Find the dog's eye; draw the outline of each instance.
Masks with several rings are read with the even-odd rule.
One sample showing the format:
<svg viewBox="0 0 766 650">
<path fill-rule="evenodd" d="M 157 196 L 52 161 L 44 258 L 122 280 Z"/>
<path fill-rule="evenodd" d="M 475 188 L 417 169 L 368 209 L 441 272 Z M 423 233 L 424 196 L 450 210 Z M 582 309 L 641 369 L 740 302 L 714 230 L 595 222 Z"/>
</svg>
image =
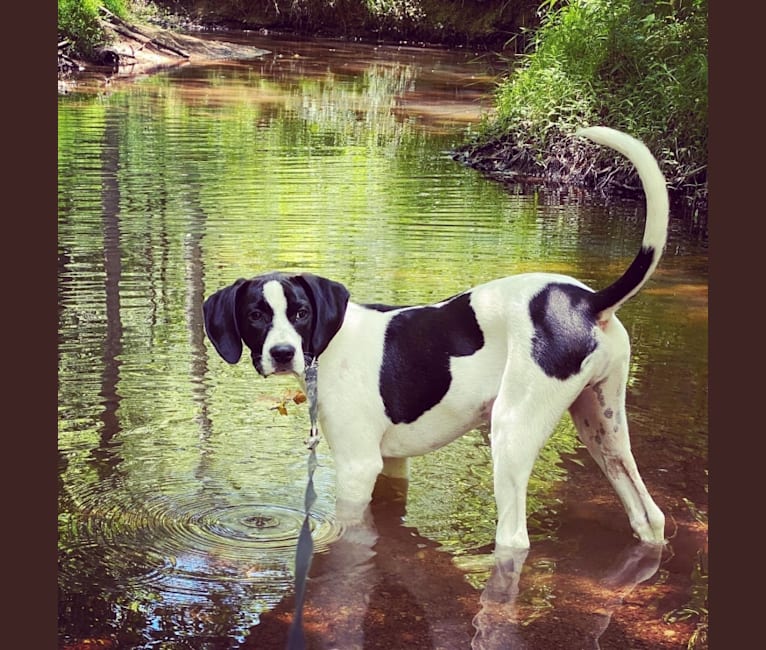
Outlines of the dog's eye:
<svg viewBox="0 0 766 650">
<path fill-rule="evenodd" d="M 264 313 L 259 310 L 255 310 L 249 313 L 249 320 L 252 322 L 257 322 L 262 321 L 265 317 Z"/>
<path fill-rule="evenodd" d="M 303 320 L 307 318 L 308 317 L 310 313 L 308 309 L 306 308 L 300 308 L 296 311 L 295 316 L 295 320 Z"/>
</svg>

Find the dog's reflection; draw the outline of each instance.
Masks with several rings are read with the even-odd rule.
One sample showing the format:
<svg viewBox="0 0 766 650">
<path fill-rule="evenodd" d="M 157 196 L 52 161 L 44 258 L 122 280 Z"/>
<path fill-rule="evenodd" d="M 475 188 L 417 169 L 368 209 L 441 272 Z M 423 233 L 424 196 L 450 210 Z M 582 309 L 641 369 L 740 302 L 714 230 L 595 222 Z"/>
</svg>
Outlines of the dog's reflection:
<svg viewBox="0 0 766 650">
<path fill-rule="evenodd" d="M 422 536 L 414 529 L 403 525 L 407 487 L 406 480 L 381 478 L 378 483 L 364 524 L 348 528 L 339 540 L 333 542 L 328 550 L 315 556 L 312 563 L 304 611 L 304 631 L 308 648 L 336 648 L 344 650 L 379 648 L 467 648 L 473 631 L 470 621 L 476 610 L 476 592 L 453 563 L 449 554 L 438 551 L 438 544 Z"/>
<path fill-rule="evenodd" d="M 570 635 L 566 648 L 600 649 L 599 640 L 608 627 L 613 613 L 635 586 L 647 580 L 657 572 L 662 554 L 662 546 L 643 543 L 632 543 L 618 555 L 611 568 L 600 580 L 594 581 L 585 597 L 586 601 L 571 624 Z M 526 649 L 534 647 L 525 637 L 522 616 L 518 606 L 521 573 L 528 555 L 528 550 L 507 549 L 495 552 L 495 563 L 489 579 L 480 599 L 481 609 L 474 619 L 475 633 L 470 648 L 477 650 Z"/>
<path fill-rule="evenodd" d="M 350 529 L 327 550 L 313 557 L 303 616 L 306 647 L 351 650 L 378 648 L 408 648 L 450 650 L 475 650 L 528 649 L 555 646 L 541 645 L 538 638 L 528 639 L 529 629 L 523 624 L 530 607 L 524 605 L 524 586 L 520 582 L 528 551 L 496 550 L 490 576 L 477 602 L 477 594 L 447 553 L 438 550 L 438 545 L 402 523 L 405 512 L 406 482 L 387 480 L 379 481 L 366 524 Z M 566 648 L 599 648 L 599 639 L 609 625 L 612 614 L 635 586 L 657 573 L 662 553 L 662 547 L 635 542 L 621 552 L 605 575 L 593 576 L 578 570 L 579 584 L 586 583 L 587 598 L 580 597 L 578 611 L 556 617 L 556 636 L 566 633 Z M 269 612 L 249 636 L 255 647 L 266 648 L 264 635 L 277 638 L 279 629 L 287 622 L 290 603 L 284 602 L 280 612 Z"/>
</svg>

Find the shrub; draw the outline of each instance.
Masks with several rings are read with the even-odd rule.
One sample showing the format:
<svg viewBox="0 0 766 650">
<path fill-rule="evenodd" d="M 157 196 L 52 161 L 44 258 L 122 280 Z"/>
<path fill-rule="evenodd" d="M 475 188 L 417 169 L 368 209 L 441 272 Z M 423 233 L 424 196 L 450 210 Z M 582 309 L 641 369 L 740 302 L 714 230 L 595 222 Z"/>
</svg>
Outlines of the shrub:
<svg viewBox="0 0 766 650">
<path fill-rule="evenodd" d="M 658 154 L 670 182 L 681 183 L 705 169 L 707 156 L 707 0 L 683 0 L 679 2 L 648 2 L 644 0 L 573 0 L 565 5 L 549 0 L 541 8 L 545 13 L 540 28 L 533 37 L 532 50 L 498 90 L 496 96 L 497 118 L 485 128 L 488 137 L 513 132 L 516 138 L 539 150 L 549 150 L 554 140 L 584 125 L 604 124 L 627 131 L 642 139 Z"/>
<path fill-rule="evenodd" d="M 57 27 L 59 40 L 67 39 L 73 43 L 76 54 L 88 56 L 108 42 L 108 37 L 101 27 L 99 21 L 99 6 L 103 6 L 116 15 L 126 17 L 129 13 L 128 0 L 58 0 L 58 8 Z"/>
</svg>

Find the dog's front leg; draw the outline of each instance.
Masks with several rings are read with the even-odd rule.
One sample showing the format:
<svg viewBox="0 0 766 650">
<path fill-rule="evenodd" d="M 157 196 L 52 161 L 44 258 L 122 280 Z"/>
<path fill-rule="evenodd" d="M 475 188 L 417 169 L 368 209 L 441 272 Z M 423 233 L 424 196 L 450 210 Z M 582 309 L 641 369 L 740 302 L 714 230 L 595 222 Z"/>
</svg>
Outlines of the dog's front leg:
<svg viewBox="0 0 766 650">
<path fill-rule="evenodd" d="M 405 458 L 384 457 L 382 474 L 387 477 L 394 479 L 408 480 L 410 475 L 410 458 L 404 457 Z"/>
<path fill-rule="evenodd" d="M 347 450 L 338 450 L 334 452 L 336 471 L 336 517 L 339 523 L 347 527 L 362 524 L 369 525 L 369 506 L 377 478 L 383 468 L 383 460 L 377 447 L 363 452 L 357 448 L 356 453 L 351 453 Z"/>
<path fill-rule="evenodd" d="M 365 621 L 370 600 L 376 586 L 380 581 L 374 548 L 379 536 L 371 522 L 369 526 L 361 525 L 346 528 L 338 539 L 333 541 L 324 552 L 315 555 L 312 561 L 310 579 L 307 586 L 307 604 L 304 623 L 308 643 L 306 647 L 315 648 L 360 649 L 365 647 Z"/>
</svg>

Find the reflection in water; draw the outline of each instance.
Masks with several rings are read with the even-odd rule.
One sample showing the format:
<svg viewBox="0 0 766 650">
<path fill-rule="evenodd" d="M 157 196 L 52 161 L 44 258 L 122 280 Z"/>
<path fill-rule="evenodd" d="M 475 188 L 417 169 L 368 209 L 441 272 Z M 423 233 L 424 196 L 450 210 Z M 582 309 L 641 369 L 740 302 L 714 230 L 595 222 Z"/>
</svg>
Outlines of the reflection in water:
<svg viewBox="0 0 766 650">
<path fill-rule="evenodd" d="M 120 429 L 117 413 L 120 397 L 117 390 L 120 373 L 123 331 L 120 302 L 120 283 L 122 271 L 120 224 L 120 189 L 117 181 L 119 136 L 117 123 L 109 120 L 104 131 L 104 141 L 102 157 L 102 176 L 103 180 L 102 199 L 103 221 L 106 318 L 106 332 L 102 355 L 103 369 L 100 395 L 103 399 L 102 426 L 99 446 L 91 451 L 101 472 L 107 466 L 114 466 L 119 463 L 113 448 L 113 438 L 118 434 Z M 102 479 L 108 477 L 102 474 Z"/>
<path fill-rule="evenodd" d="M 433 541 L 421 536 L 416 529 L 403 525 L 406 489 L 403 481 L 380 478 L 367 524 L 347 531 L 314 559 L 305 603 L 304 624 L 308 648 L 339 648 L 357 650 L 364 648 L 437 648 L 441 650 L 524 650 L 543 647 L 600 648 L 599 639 L 608 627 L 613 613 L 636 586 L 656 575 L 663 551 L 661 546 L 633 542 L 615 555 L 611 567 L 604 573 L 576 567 L 580 604 L 575 616 L 560 615 L 546 638 L 528 639 L 527 624 L 538 615 L 523 593 L 522 574 L 529 552 L 506 549 L 502 554 L 483 556 L 492 562 L 491 573 L 478 599 L 460 573 Z M 250 632 L 245 648 L 279 647 L 279 638 L 286 638 L 287 607 L 293 603 L 291 599 L 263 617 L 261 624 Z"/>
<path fill-rule="evenodd" d="M 192 184 L 190 198 L 191 209 L 189 231 L 185 237 L 183 246 L 184 250 L 183 256 L 186 270 L 185 285 L 187 289 L 185 312 L 189 335 L 189 342 L 191 353 L 191 366 L 190 370 L 193 399 L 198 408 L 198 413 L 195 419 L 199 425 L 201 438 L 206 441 L 211 437 L 213 427 L 209 412 L 209 397 L 206 379 L 208 371 L 207 351 L 204 344 L 202 309 L 205 291 L 204 282 L 204 268 L 202 242 L 204 236 L 206 219 L 200 203 L 196 185 Z M 202 452 L 197 475 L 200 479 L 208 474 L 205 464 L 207 453 Z"/>
<path fill-rule="evenodd" d="M 358 302 L 429 303 L 500 275 L 536 269 L 569 273 L 602 287 L 632 258 L 644 222 L 637 203 L 591 204 L 583 194 L 520 186 L 506 190 L 455 164 L 445 152 L 464 138 L 464 127 L 478 119 L 492 83 L 484 64 L 463 53 L 346 44 L 322 45 L 274 41 L 260 44 L 274 54 L 255 61 L 194 66 L 59 99 L 59 632 L 63 648 L 91 642 L 120 647 L 283 647 L 291 614 L 294 552 L 305 487 L 306 407 L 293 402 L 295 383 L 290 377 L 258 381 L 248 364 L 229 367 L 209 351 L 203 335 L 201 304 L 207 289 L 272 269 L 311 271 L 344 281 Z M 507 578 L 502 572 L 488 584 L 495 517 L 490 453 L 480 431 L 414 461 L 407 506 L 372 512 L 374 527 L 342 537 L 334 520 L 334 469 L 328 449 L 320 444 L 312 522 L 316 550 L 306 614 L 306 635 L 319 648 L 337 638 L 348 644 L 398 638 L 402 647 L 470 647 L 471 639 L 491 638 L 492 626 L 476 631 L 471 622 L 492 619 L 494 586 Z M 699 512 L 706 508 L 706 247 L 674 233 L 654 283 L 622 312 L 634 343 L 630 394 L 634 448 L 647 482 L 673 516 L 689 532 L 687 501 Z M 543 451 L 530 484 L 530 532 L 533 542 L 514 608 L 525 614 L 525 580 L 538 575 L 540 544 L 546 544 L 551 576 L 561 577 L 560 562 L 587 556 L 557 532 L 568 515 L 570 528 L 589 530 L 593 520 L 562 508 L 572 470 L 561 460 L 576 453 L 576 434 L 565 421 Z M 688 590 L 687 563 L 666 581 L 679 609 Z M 560 617 L 567 608 L 536 583 L 539 600 Z M 600 553 L 615 555 L 631 534 L 622 527 Z M 686 532 L 687 557 L 700 548 L 699 538 Z M 659 617 L 647 610 L 642 623 L 651 628 Z M 605 500 L 595 486 L 584 499 Z"/>
<path fill-rule="evenodd" d="M 662 554 L 662 546 L 634 542 L 618 555 L 611 570 L 602 578 L 581 575 L 580 579 L 590 583 L 588 591 L 582 594 L 584 601 L 577 620 L 567 632 L 567 648 L 600 648 L 599 640 L 609 625 L 613 613 L 622 603 L 625 597 L 639 584 L 651 578 L 658 570 Z M 478 650 L 525 650 L 536 646 L 526 640 L 523 618 L 519 614 L 518 601 L 522 571 L 529 551 L 506 551 L 501 557 L 497 557 L 490 577 L 481 597 L 481 609 L 473 621 L 477 630 L 470 647 Z"/>
</svg>

